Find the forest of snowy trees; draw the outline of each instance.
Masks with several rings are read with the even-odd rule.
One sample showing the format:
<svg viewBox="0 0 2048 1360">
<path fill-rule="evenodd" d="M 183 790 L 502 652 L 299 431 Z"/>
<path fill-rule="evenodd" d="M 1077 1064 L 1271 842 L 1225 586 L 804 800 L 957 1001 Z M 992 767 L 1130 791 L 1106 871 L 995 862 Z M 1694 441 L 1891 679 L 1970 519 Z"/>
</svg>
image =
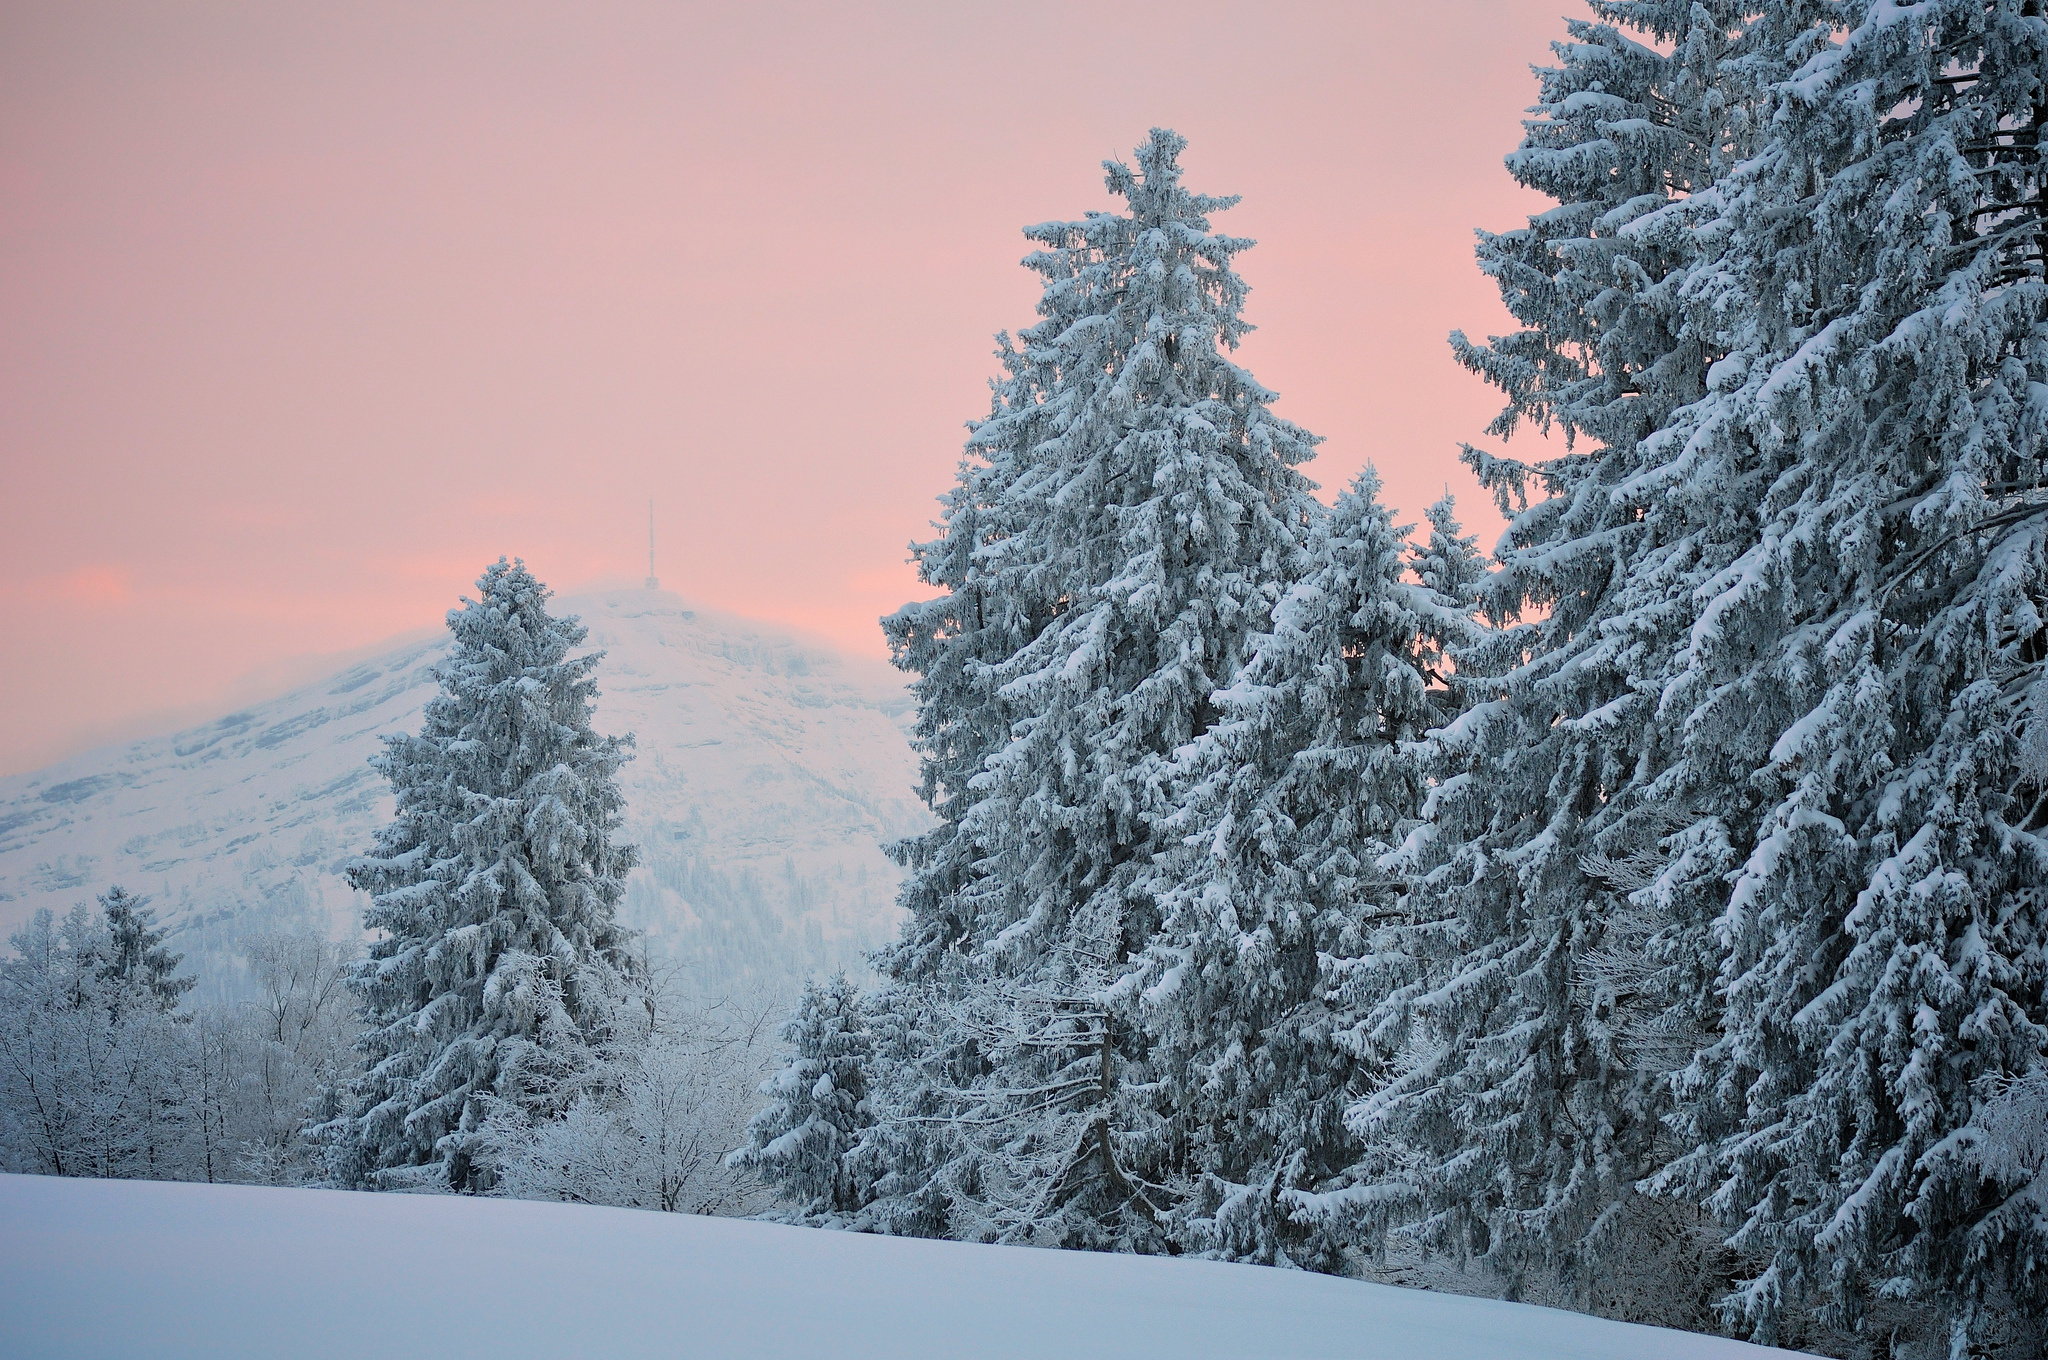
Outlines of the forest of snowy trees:
<svg viewBox="0 0 2048 1360">
<path fill-rule="evenodd" d="M 457 641 L 421 730 L 387 740 L 396 818 L 349 871 L 377 937 L 360 961 L 311 936 L 251 945 L 255 1002 L 197 1008 L 147 907 L 124 893 L 25 929 L 0 971 L 0 1157 L 8 1169 L 490 1193 L 693 1212 L 758 1213 L 856 1231 L 1223 1259 L 1468 1288 L 1849 1357 L 2036 1355 L 2048 1344 L 2048 304 L 2048 18 L 2038 0 L 1597 0 L 1558 46 L 1509 172 L 1555 205 L 1477 247 L 1519 329 L 1452 352 L 1507 399 L 1489 435 L 1550 434 L 1540 460 L 1472 445 L 1463 458 L 1508 525 L 1487 553 L 1447 497 L 1407 523 L 1370 468 L 1326 503 L 1304 472 L 1319 445 L 1231 355 L 1249 328 L 1225 199 L 1184 187 L 1181 137 L 1161 129 L 1106 175 L 1119 209 L 1029 227 L 1040 320 L 997 344 L 1002 372 L 916 567 L 937 594 L 882 620 L 897 665 L 912 678 L 930 832 L 898 844 L 905 926 L 865 978 L 814 979 L 775 1035 L 776 1003 L 678 995 L 615 917 L 636 852 L 619 841 L 628 743 L 593 731 L 598 655 L 522 565 L 498 562 L 448 621 Z"/>
<path fill-rule="evenodd" d="M 884 621 L 898 664 L 914 677 L 932 833 L 900 845 L 909 920 L 869 993 L 813 989 L 789 1029 L 795 1052 L 739 1159 L 773 1177 L 801 1218 L 865 1230 L 1361 1269 L 1405 1251 L 1467 1261 L 1497 1289 L 1849 1354 L 1914 1354 L 2035 1345 L 2048 1290 L 2048 1174 L 2040 1133 L 2048 1038 L 2048 301 L 2037 133 L 2048 113 L 2048 23 L 2034 3 L 1630 3 L 1572 25 L 1510 171 L 1557 206 L 1478 246 L 1521 330 L 1454 352 L 1509 399 L 1492 433 L 1547 429 L 1562 449 L 1534 463 L 1471 447 L 1465 458 L 1510 525 L 1488 562 L 1440 504 L 1421 538 L 1380 505 L 1370 471 L 1326 510 L 1299 471 L 1316 445 L 1228 355 L 1245 330 L 1235 240 L 1211 224 L 1229 202 L 1181 186 L 1181 138 L 1162 130 L 1107 177 L 1124 210 L 1033 227 L 1040 321 L 999 346 L 1004 371 L 918 568 L 943 593 Z"/>
</svg>

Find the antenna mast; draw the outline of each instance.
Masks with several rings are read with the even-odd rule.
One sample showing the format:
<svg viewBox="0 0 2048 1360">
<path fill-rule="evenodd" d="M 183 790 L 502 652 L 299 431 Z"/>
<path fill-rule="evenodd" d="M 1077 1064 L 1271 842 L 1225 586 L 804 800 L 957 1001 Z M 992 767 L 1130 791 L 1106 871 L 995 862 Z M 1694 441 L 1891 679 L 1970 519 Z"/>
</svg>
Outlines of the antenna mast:
<svg viewBox="0 0 2048 1360">
<path fill-rule="evenodd" d="M 645 588 L 649 590 L 657 590 L 661 587 L 655 574 L 653 502 L 650 498 L 648 513 L 648 574 L 645 581 Z"/>
</svg>

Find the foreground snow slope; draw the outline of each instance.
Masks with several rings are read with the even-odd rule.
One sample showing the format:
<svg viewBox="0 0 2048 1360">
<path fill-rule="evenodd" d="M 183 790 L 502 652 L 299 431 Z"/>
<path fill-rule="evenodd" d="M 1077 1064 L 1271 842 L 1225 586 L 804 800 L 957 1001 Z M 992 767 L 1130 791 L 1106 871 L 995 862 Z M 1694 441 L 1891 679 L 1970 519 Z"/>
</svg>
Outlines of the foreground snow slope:
<svg viewBox="0 0 2048 1360">
<path fill-rule="evenodd" d="M 1119 1360 L 1326 1357 L 1360 1360 L 1733 1360 L 1791 1353 L 1494 1301 L 1431 1294 L 1261 1267 L 882 1238 L 682 1215 L 442 1197 L 0 1176 L 0 1352 L 15 1357 L 294 1357 L 687 1357 L 691 1360 L 901 1357 L 1115 1357 Z"/>
<path fill-rule="evenodd" d="M 922 829 L 928 818 L 915 796 L 916 761 L 903 729 L 912 707 L 901 677 L 881 662 L 841 655 L 766 625 L 692 608 L 670 592 L 624 589 L 560 598 L 554 612 L 580 615 L 607 656 L 599 671 L 598 730 L 638 734 L 637 756 L 623 769 L 628 836 L 643 847 L 643 867 L 628 881 L 627 924 L 650 931 L 672 957 L 701 959 L 712 973 L 794 972 L 830 965 L 884 940 L 894 930 L 897 872 L 877 843 Z M 355 929 L 360 902 L 338 873 L 391 814 L 387 787 L 367 763 L 386 733 L 417 729 L 448 634 L 435 628 L 288 694 L 178 734 L 87 753 L 33 774 L 0 778 L 0 940 L 41 906 L 59 913 L 116 883 L 151 896 L 195 968 L 216 977 L 244 934 L 306 924 L 341 936 Z"/>
</svg>

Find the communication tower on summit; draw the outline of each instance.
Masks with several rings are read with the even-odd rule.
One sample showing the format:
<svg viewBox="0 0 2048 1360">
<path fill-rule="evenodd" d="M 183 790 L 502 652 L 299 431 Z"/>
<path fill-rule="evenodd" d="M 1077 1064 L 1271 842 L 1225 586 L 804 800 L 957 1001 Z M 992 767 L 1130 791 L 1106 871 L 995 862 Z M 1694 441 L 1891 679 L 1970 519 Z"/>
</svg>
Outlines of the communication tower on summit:
<svg viewBox="0 0 2048 1360">
<path fill-rule="evenodd" d="M 648 574 L 645 580 L 645 588 L 649 590 L 657 590 L 661 587 L 655 572 L 653 503 L 650 498 L 649 505 L 648 566 Z"/>
</svg>

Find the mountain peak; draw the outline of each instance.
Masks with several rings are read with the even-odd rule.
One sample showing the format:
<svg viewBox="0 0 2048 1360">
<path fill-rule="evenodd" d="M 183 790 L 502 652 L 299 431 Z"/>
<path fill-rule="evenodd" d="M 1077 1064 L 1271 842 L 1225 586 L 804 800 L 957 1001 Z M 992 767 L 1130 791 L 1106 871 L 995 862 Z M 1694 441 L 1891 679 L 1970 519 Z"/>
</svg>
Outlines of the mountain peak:
<svg viewBox="0 0 2048 1360">
<path fill-rule="evenodd" d="M 744 978 L 776 979 L 852 961 L 894 930 L 896 870 L 878 844 L 922 829 L 928 817 L 914 795 L 917 763 L 906 739 L 910 694 L 883 662 L 846 655 L 774 625 L 695 608 L 674 592 L 624 587 L 557 597 L 552 612 L 579 615 L 600 651 L 598 729 L 637 735 L 636 758 L 624 768 L 628 838 L 643 846 L 643 863 L 629 882 L 625 917 L 659 951 L 693 969 L 707 986 Z M 357 931 L 361 900 L 337 875 L 391 811 L 384 783 L 366 764 L 386 734 L 416 729 L 448 638 L 415 634 L 286 694 L 170 735 L 105 748 L 0 781 L 0 930 L 13 931 L 41 906 L 60 913 L 116 882 L 150 896 L 202 971 L 223 976 L 241 938 L 261 931 L 310 927 L 343 938 Z"/>
</svg>

